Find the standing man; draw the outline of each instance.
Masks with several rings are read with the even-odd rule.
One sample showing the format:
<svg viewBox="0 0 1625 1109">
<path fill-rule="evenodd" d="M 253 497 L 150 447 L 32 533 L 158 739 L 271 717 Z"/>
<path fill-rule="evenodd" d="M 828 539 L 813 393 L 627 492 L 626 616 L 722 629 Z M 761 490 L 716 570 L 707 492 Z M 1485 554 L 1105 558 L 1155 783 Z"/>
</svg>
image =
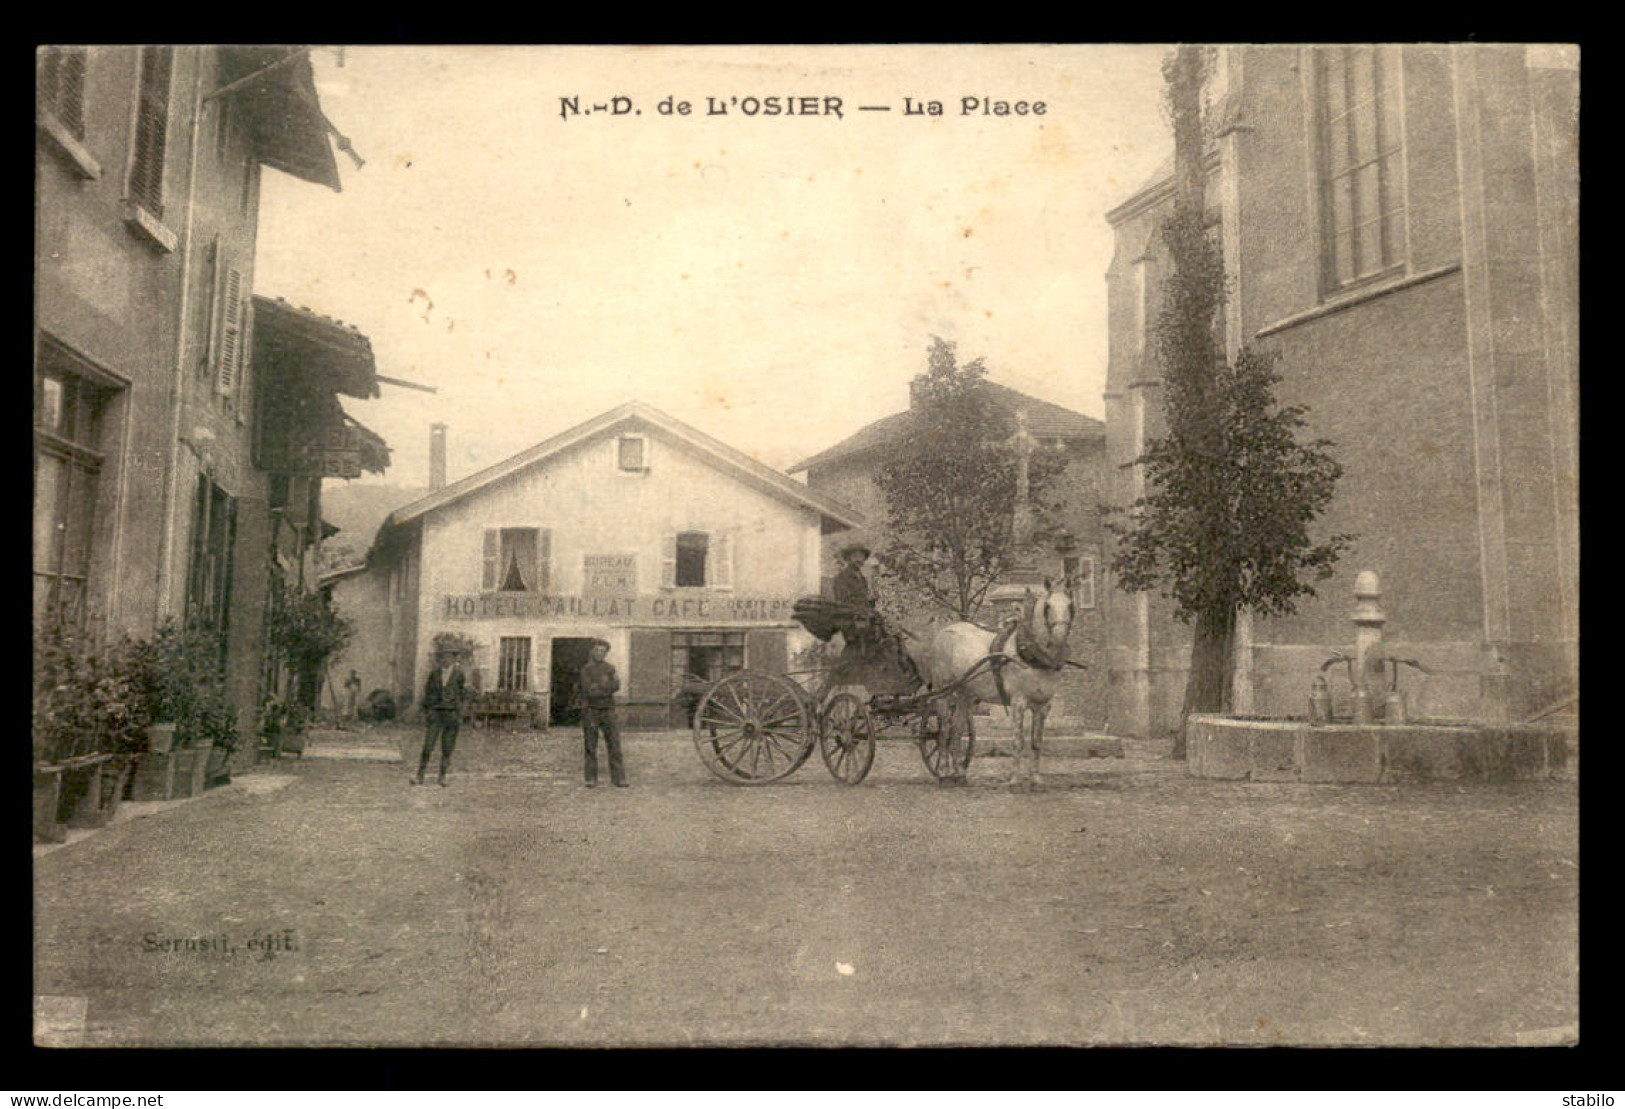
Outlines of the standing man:
<svg viewBox="0 0 1625 1109">
<path fill-rule="evenodd" d="M 582 719 L 584 734 L 584 779 L 587 787 L 596 787 L 598 771 L 597 754 L 598 734 L 602 732 L 608 754 L 611 779 L 615 787 L 625 787 L 629 785 L 625 775 L 614 696 L 621 686 L 615 668 L 606 661 L 610 647 L 607 641 L 595 638 L 590 648 L 590 659 L 581 670 L 579 688 L 582 704 Z"/>
<path fill-rule="evenodd" d="M 441 751 L 438 780 L 440 786 L 446 786 L 446 777 L 460 727 L 462 704 L 465 692 L 465 679 L 455 648 L 441 647 L 435 651 L 435 664 L 426 681 L 422 703 L 426 728 L 425 740 L 414 785 L 423 785 L 427 764 L 437 745 Z"/>
<path fill-rule="evenodd" d="M 356 669 L 351 669 L 348 677 L 344 683 L 346 694 L 344 718 L 348 724 L 357 721 L 358 697 L 362 682 Z"/>
</svg>

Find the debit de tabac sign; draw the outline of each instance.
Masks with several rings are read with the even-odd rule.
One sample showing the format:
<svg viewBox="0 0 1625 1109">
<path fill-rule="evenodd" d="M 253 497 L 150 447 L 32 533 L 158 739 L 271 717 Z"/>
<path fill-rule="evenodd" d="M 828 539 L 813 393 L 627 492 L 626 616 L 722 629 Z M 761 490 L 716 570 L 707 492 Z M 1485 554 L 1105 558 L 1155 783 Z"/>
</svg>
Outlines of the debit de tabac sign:
<svg viewBox="0 0 1625 1109">
<path fill-rule="evenodd" d="M 690 595 L 677 594 L 650 596 L 620 595 L 554 596 L 530 593 L 444 594 L 440 607 L 442 618 L 463 620 L 521 618 L 556 621 L 592 621 L 622 624 L 759 623 L 791 623 L 792 599 L 787 597 L 741 596 L 722 594 Z"/>
</svg>

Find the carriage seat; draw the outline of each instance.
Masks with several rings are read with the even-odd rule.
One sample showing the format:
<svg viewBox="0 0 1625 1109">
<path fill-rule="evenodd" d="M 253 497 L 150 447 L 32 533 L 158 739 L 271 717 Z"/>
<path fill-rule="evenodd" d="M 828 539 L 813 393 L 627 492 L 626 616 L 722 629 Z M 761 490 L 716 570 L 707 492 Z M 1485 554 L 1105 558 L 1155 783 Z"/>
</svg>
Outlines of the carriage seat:
<svg viewBox="0 0 1625 1109">
<path fill-rule="evenodd" d="M 849 643 L 857 638 L 862 624 L 872 624 L 875 618 L 872 613 L 818 596 L 808 596 L 797 599 L 792 605 L 792 618 L 823 643 L 828 641 L 839 631 Z"/>
</svg>

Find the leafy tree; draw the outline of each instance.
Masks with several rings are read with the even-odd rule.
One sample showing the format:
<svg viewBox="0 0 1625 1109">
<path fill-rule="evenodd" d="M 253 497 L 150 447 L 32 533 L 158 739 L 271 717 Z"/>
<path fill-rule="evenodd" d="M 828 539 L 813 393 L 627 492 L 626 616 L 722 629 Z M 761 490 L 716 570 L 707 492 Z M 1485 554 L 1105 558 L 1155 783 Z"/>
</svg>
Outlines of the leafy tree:
<svg viewBox="0 0 1625 1109">
<path fill-rule="evenodd" d="M 1015 429 L 1014 417 L 990 399 L 984 386 L 987 372 L 983 358 L 959 365 L 954 344 L 934 336 L 926 371 L 913 380 L 916 425 L 909 437 L 889 447 L 875 478 L 887 502 L 887 534 L 876 553 L 883 608 L 914 610 L 918 601 L 970 620 L 1013 555 L 1011 528 L 1016 486 L 1016 459 L 1006 443 Z M 1038 538 L 1057 506 L 1044 497 L 1067 463 L 1063 455 L 1034 451 L 1030 467 L 1030 488 Z"/>
<path fill-rule="evenodd" d="M 316 707 L 322 666 L 331 657 L 343 649 L 353 636 L 353 624 L 333 610 L 323 595 L 283 584 L 276 589 L 266 620 L 269 644 L 274 656 L 287 665 L 297 678 L 298 688 L 291 701 L 312 710 Z"/>
<path fill-rule="evenodd" d="M 1203 227 L 1200 163 L 1202 55 L 1193 47 L 1180 47 L 1165 66 L 1176 141 L 1176 200 L 1174 213 L 1159 230 L 1173 264 L 1153 333 L 1153 346 L 1162 372 L 1167 434 L 1151 442 L 1134 465 L 1143 466 L 1148 492 L 1108 527 L 1121 539 L 1112 562 L 1119 587 L 1132 593 L 1157 589 L 1174 600 L 1178 618 L 1193 625 L 1191 668 L 1174 754 L 1184 757 L 1185 721 L 1192 712 L 1221 712 L 1228 706 L 1236 617 L 1242 609 L 1268 616 L 1292 614 L 1299 600 L 1315 594 L 1307 579 L 1324 580 L 1354 536 L 1336 535 L 1316 544 L 1308 530 L 1329 504 L 1342 471 L 1324 439 L 1299 443 L 1306 407 L 1279 405 L 1273 391 L 1279 380 L 1274 356 L 1246 348 L 1228 365 L 1214 328 L 1224 295 L 1223 260 Z"/>
</svg>

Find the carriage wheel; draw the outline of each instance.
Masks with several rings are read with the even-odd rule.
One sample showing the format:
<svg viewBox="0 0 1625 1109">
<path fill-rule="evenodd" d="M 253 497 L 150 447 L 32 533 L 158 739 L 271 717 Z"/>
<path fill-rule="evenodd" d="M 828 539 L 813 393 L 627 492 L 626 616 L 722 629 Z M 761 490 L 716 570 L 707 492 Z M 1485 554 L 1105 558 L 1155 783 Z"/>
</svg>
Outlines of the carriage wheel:
<svg viewBox="0 0 1625 1109">
<path fill-rule="evenodd" d="M 787 677 L 748 669 L 730 674 L 710 687 L 696 706 L 694 717 L 694 741 L 702 761 L 715 775 L 733 784 L 762 784 L 782 779 L 797 770 L 809 756 L 816 741 L 816 727 L 802 689 Z"/>
<path fill-rule="evenodd" d="M 832 698 L 825 708 L 820 721 L 819 743 L 821 755 L 832 776 L 846 785 L 856 785 L 862 782 L 872 767 L 875 753 L 875 734 L 873 721 L 868 705 L 851 693 L 841 693 Z"/>
<path fill-rule="evenodd" d="M 942 714 L 928 710 L 921 713 L 918 722 L 918 741 L 922 757 L 930 773 L 939 780 L 961 780 L 966 774 L 974 752 L 974 728 L 968 719 L 964 734 L 957 734 L 953 724 L 951 710 L 946 719 Z"/>
</svg>

